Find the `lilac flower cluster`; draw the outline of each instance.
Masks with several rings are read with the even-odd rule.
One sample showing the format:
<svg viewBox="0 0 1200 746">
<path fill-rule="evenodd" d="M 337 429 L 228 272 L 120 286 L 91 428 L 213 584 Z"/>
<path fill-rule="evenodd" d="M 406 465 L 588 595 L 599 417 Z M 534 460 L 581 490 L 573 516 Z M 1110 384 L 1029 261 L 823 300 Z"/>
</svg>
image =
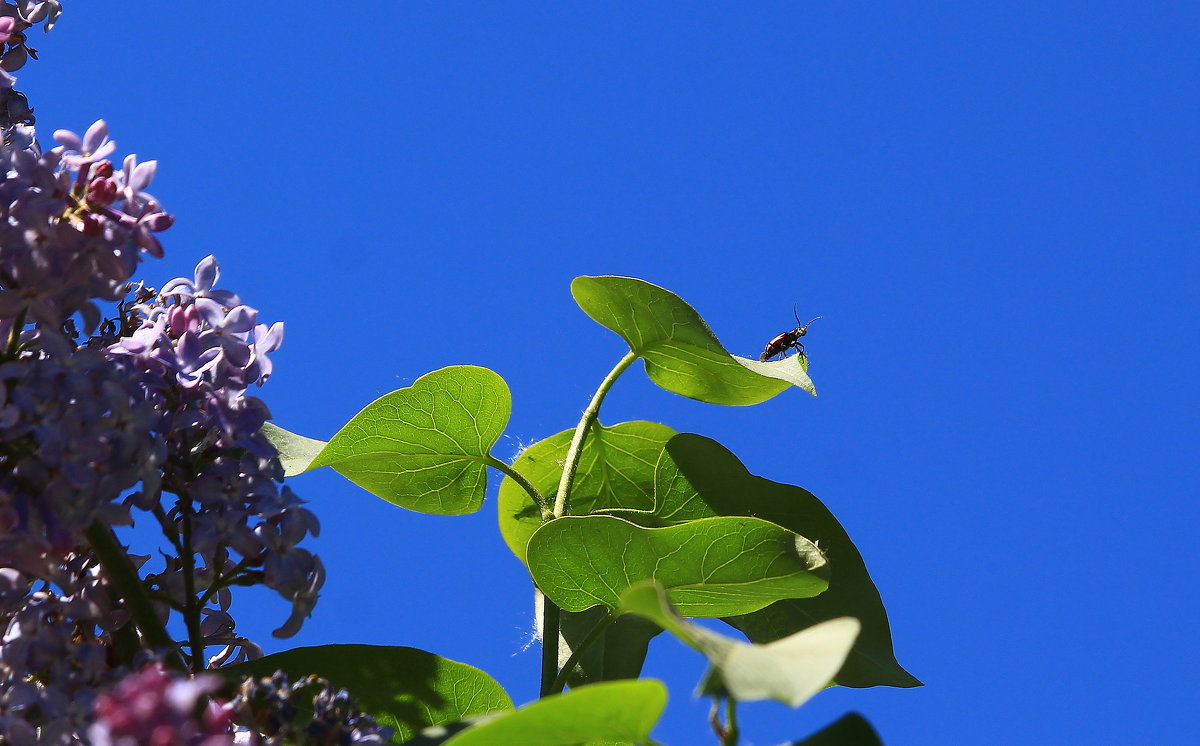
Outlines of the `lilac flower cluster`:
<svg viewBox="0 0 1200 746">
<path fill-rule="evenodd" d="M 191 575 L 210 599 L 223 587 L 249 579 L 275 590 L 293 603 L 292 616 L 274 634 L 283 638 L 294 634 L 312 610 L 325 575 L 319 558 L 296 544 L 319 531 L 317 519 L 287 487 L 278 487 L 284 475 L 276 451 L 260 430 L 270 413 L 260 399 L 244 394 L 248 385 L 264 383 L 273 369 L 268 355 L 282 343 L 283 325 L 258 324 L 256 310 L 243 304 L 232 292 L 215 288 L 220 269 L 211 255 L 199 263 L 192 278 L 171 280 L 154 299 L 133 309 L 143 321 L 137 328 L 106 349 L 111 357 L 143 373 L 161 419 L 156 430 L 168 455 L 162 465 L 161 489 L 179 496 L 174 509 L 158 516 L 170 535 L 180 537 L 178 563 L 150 579 L 175 608 L 184 610 L 190 602 L 184 581 Z M 130 503 L 143 510 L 158 510 L 159 495 L 148 489 L 132 497 Z M 194 553 L 203 563 L 189 568 Z"/>
<path fill-rule="evenodd" d="M 0 649 L 0 741 L 13 744 L 72 744 L 91 720 L 91 706 L 96 691 L 121 673 L 111 667 L 108 633 L 125 625 L 129 618 L 116 594 L 104 579 L 95 560 L 84 554 L 71 554 L 34 590 L 28 575 L 11 568 L 0 568 L 0 619 L 7 619 Z"/>
<path fill-rule="evenodd" d="M 255 746 L 282 746 L 287 743 L 299 746 L 381 746 L 391 741 L 392 729 L 378 725 L 375 719 L 359 710 L 346 691 L 333 689 L 328 681 L 312 674 L 290 684 L 285 673 L 277 671 L 274 675 L 257 679 L 249 678 L 242 682 L 228 708 L 234 723 L 247 729 L 247 733 L 239 734 L 238 742 Z M 313 712 L 311 720 L 297 717 L 301 709 Z"/>
<path fill-rule="evenodd" d="M 155 175 L 156 161 L 139 162 L 131 155 L 125 159 L 123 170 L 117 171 L 107 157 L 115 148 L 104 121 L 97 121 L 82 137 L 62 129 L 54 134 L 60 146 L 41 154 L 36 142 L 25 148 L 0 149 L 0 166 L 7 174 L 0 186 L 0 331 L 9 334 L 27 321 L 39 325 L 35 334 L 45 338 L 77 312 L 84 322 L 84 334 L 90 334 L 101 321 L 101 312 L 95 301 L 115 302 L 124 298 L 127 282 L 137 267 L 140 251 L 160 257 L 163 249 L 154 234 L 170 227 L 173 220 L 155 199 L 144 191 Z M 55 349 L 60 353 L 67 351 L 60 343 Z"/>
<path fill-rule="evenodd" d="M 113 567 L 100 562 L 88 538 L 147 515 L 157 521 L 174 553 L 165 553 L 161 569 L 133 582 L 165 623 L 172 610 L 183 613 L 187 644 L 153 654 L 184 659 L 196 670 L 262 655 L 257 645 L 238 635 L 229 612 L 232 586 L 264 584 L 292 602 L 292 613 L 275 635 L 293 635 L 311 612 L 325 576 L 319 557 L 296 545 L 320 529 L 315 517 L 282 482 L 277 452 L 260 431 L 270 411 L 245 390 L 268 379 L 284 327 L 257 323 L 258 312 L 215 284 L 220 272 L 212 256 L 200 262 L 192 279 L 174 279 L 158 293 L 128 284 L 142 254 L 162 256 L 157 235 L 173 221 L 146 189 L 155 175 L 156 162 L 126 157 L 119 171 L 109 159 L 116 147 L 101 120 L 80 136 L 62 129 L 54 134 L 58 146 L 44 153 L 34 136 L 32 110 L 0 70 L 0 391 L 0 743 L 71 745 L 91 738 L 96 743 L 226 743 L 166 713 L 140 720 L 121 706 L 135 700 L 163 708 L 203 692 L 143 671 L 119 686 L 116 695 L 101 694 L 123 678 L 151 639 L 143 620 L 131 625 L 128 584 L 118 592 Z M 60 11 L 57 1 L 0 3 L 0 67 L 12 71 L 32 55 L 23 33 L 35 22 L 51 24 Z M 116 302 L 117 316 L 106 320 L 101 306 Z M 147 560 L 130 555 L 135 571 Z"/>
</svg>

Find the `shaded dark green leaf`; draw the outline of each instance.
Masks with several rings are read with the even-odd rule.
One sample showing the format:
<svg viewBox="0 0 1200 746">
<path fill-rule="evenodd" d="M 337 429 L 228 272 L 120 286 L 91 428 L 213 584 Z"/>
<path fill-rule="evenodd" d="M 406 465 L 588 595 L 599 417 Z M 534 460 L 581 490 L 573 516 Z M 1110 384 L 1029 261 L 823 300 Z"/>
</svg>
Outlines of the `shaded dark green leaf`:
<svg viewBox="0 0 1200 746">
<path fill-rule="evenodd" d="M 827 554 L 831 567 L 830 588 L 821 595 L 810 598 L 783 600 L 757 612 L 725 619 L 755 642 L 771 642 L 827 619 L 850 615 L 860 620 L 864 628 L 836 681 L 843 686 L 860 687 L 883 685 L 903 687 L 920 686 L 920 682 L 901 667 L 895 658 L 886 611 L 859 552 L 836 518 L 814 495 L 798 487 L 778 483 L 750 474 L 737 458 L 717 442 L 694 434 L 682 434 L 671 439 L 656 472 L 654 513 L 658 521 L 668 525 L 713 516 L 753 515 L 810 538 Z"/>
<path fill-rule="evenodd" d="M 637 678 L 641 673 L 650 640 L 662 631 L 659 626 L 645 618 L 632 615 L 624 615 L 609 624 L 582 654 L 567 682 L 569 686 L 576 687 L 595 682 Z M 560 629 L 559 666 L 563 668 L 571 654 L 593 628 L 607 618 L 609 612 L 605 607 L 596 606 L 581 612 L 561 611 L 560 616 Z"/>
<path fill-rule="evenodd" d="M 818 732 L 801 741 L 794 742 L 791 746 L 884 746 L 874 728 L 861 716 L 856 713 L 849 713 Z"/>
</svg>

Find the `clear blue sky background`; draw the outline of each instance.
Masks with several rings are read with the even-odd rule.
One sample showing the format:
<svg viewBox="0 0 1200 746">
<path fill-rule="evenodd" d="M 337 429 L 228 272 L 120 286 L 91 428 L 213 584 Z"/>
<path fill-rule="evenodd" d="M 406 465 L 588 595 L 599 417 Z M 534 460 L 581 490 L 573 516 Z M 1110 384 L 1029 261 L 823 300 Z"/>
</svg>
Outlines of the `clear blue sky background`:
<svg viewBox="0 0 1200 746">
<path fill-rule="evenodd" d="M 1196 629 L 1197 467 L 1197 157 L 1200 6 L 1190 2 L 828 3 L 169 3 L 68 3 L 59 29 L 34 41 L 43 59 L 20 72 L 45 134 L 107 118 L 122 150 L 162 162 L 153 192 L 178 216 L 163 260 L 143 267 L 154 285 L 217 253 L 227 285 L 289 331 L 265 397 L 283 427 L 324 438 L 367 402 L 445 364 L 472 363 L 495 369 L 511 384 L 516 408 L 498 456 L 570 426 L 623 345 L 576 309 L 567 287 L 576 274 L 633 274 L 674 290 L 700 311 L 731 350 L 750 356 L 800 315 L 822 315 L 807 344 L 820 399 L 793 390 L 753 409 L 719 408 L 672 396 L 629 373 L 609 398 L 603 420 L 651 419 L 721 440 L 757 474 L 810 488 L 837 514 L 859 546 L 890 611 L 898 659 L 928 685 L 917 690 L 830 690 L 797 712 L 769 704 L 745 707 L 746 743 L 765 746 L 800 737 L 851 708 L 865 713 L 889 744 L 1184 743 L 1194 738 L 1198 682 Z M 537 647 L 524 651 L 532 626 L 530 583 L 496 534 L 494 495 L 477 516 L 449 519 L 405 513 L 324 472 L 293 481 L 325 524 L 317 546 L 331 573 L 315 615 L 292 644 L 355 642 L 416 646 L 487 669 L 521 702 L 536 696 Z M 659 739 L 677 746 L 714 742 L 690 693 L 703 663 L 670 639 L 657 640 L 647 667 L 673 687 Z M 285 604 L 264 593 L 234 606 L 244 627 L 276 651 L 268 632 L 286 616 Z"/>
</svg>

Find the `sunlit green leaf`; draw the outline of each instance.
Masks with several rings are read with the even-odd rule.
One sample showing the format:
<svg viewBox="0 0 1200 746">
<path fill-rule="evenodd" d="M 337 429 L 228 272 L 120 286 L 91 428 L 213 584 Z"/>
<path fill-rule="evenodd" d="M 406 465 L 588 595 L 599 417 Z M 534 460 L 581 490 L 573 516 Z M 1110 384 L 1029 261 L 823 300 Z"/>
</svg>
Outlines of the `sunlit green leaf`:
<svg viewBox="0 0 1200 746">
<path fill-rule="evenodd" d="M 571 290 L 576 302 L 591 318 L 620 335 L 643 361 L 651 381 L 668 391 L 709 403 L 729 405 L 748 405 L 765 401 L 793 384 L 815 395 L 815 389 L 797 356 L 775 362 L 764 363 L 731 355 L 696 311 L 679 297 L 660 287 L 638 279 L 612 276 L 584 277 L 574 279 Z"/>
<path fill-rule="evenodd" d="M 622 507 L 649 509 L 652 505 L 655 468 L 665 444 L 676 432 L 670 428 L 654 422 L 634 421 L 607 427 L 595 423 L 589 430 L 580 458 L 567 513 L 581 515 L 603 508 Z M 501 482 L 498 499 L 498 517 L 501 534 L 511 550 L 524 562 L 527 541 L 541 524 L 540 509 L 530 496 L 509 477 Z M 557 489 L 573 430 L 567 430 L 532 445 L 521 454 L 512 466 L 542 494 L 552 500 Z"/>
<path fill-rule="evenodd" d="M 668 525 L 714 516 L 753 515 L 810 538 L 828 555 L 832 570 L 829 589 L 817 597 L 783 600 L 755 613 L 726 619 L 755 642 L 770 642 L 827 619 L 850 615 L 860 620 L 864 628 L 836 681 L 843 686 L 860 687 L 883 685 L 903 687 L 920 686 L 920 682 L 896 662 L 886 610 L 860 554 L 836 518 L 814 495 L 798 487 L 778 483 L 750 474 L 735 456 L 715 441 L 693 434 L 681 434 L 671 439 L 655 473 L 655 521 Z M 626 513 L 625 518 L 642 523 L 635 515 Z"/>
<path fill-rule="evenodd" d="M 317 442 L 275 429 L 269 434 L 289 450 L 285 455 L 292 469 L 307 470 L 329 466 L 365 490 L 399 506 L 425 513 L 456 515 L 477 511 L 483 501 L 490 450 L 505 428 L 511 409 L 508 387 L 493 371 L 473 366 L 453 366 L 426 374 L 411 385 L 381 397 L 358 413 L 314 455 Z"/>
<path fill-rule="evenodd" d="M 548 697 L 460 732 L 445 741 L 445 746 L 572 746 L 592 742 L 644 743 L 665 707 L 667 696 L 666 688 L 655 679 L 592 684 Z"/>
<path fill-rule="evenodd" d="M 731 697 L 742 702 L 772 699 L 796 708 L 828 685 L 841 666 L 859 630 L 858 621 L 852 618 L 840 618 L 826 621 L 783 639 L 764 645 L 744 643 L 683 620 L 671 608 L 662 587 L 652 581 L 635 585 L 621 594 L 620 611 L 634 613 L 650 619 L 705 655 L 712 666 L 701 687 L 704 693 Z"/>
<path fill-rule="evenodd" d="M 672 602 L 687 616 L 710 617 L 749 613 L 782 598 L 809 597 L 827 588 L 828 567 L 822 553 L 808 540 L 771 523 L 754 518 L 736 517 L 709 518 L 666 528 L 645 528 L 608 515 L 563 517 L 542 525 L 528 542 L 528 566 L 537 586 L 562 609 L 579 612 L 598 603 L 615 610 L 621 593 L 632 584 L 654 578 L 666 588 Z"/>
<path fill-rule="evenodd" d="M 269 676 L 277 670 L 284 670 L 292 683 L 311 673 L 325 678 L 336 688 L 346 688 L 361 709 L 374 716 L 382 724 L 395 728 L 394 743 L 401 743 L 425 727 L 451 723 L 475 715 L 512 710 L 512 702 L 501 686 L 480 669 L 413 648 L 348 644 L 298 648 L 221 669 L 220 673 L 233 682 L 247 676 Z"/>
<path fill-rule="evenodd" d="M 874 728 L 861 716 L 856 713 L 848 713 L 840 719 L 818 732 L 801 741 L 794 742 L 791 746 L 884 746 Z"/>
</svg>

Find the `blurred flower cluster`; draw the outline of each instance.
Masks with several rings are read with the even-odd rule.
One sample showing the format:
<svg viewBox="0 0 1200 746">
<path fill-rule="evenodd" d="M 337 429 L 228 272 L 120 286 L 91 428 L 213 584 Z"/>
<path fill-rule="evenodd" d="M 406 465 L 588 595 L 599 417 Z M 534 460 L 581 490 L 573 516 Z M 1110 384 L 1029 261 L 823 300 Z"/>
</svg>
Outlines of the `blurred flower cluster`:
<svg viewBox="0 0 1200 746">
<path fill-rule="evenodd" d="M 211 686 L 159 665 L 137 671 L 147 657 L 194 672 L 262 655 L 259 646 L 238 634 L 230 610 L 233 586 L 265 585 L 291 602 L 291 614 L 275 635 L 292 636 L 310 614 L 325 576 L 320 559 L 298 544 L 320 530 L 316 518 L 282 482 L 279 455 L 260 430 L 271 413 L 247 388 L 268 380 L 284 326 L 258 323 L 258 311 L 216 285 L 220 271 L 213 256 L 201 260 L 192 277 L 171 280 L 158 292 L 130 281 L 143 255 L 162 256 L 158 235 L 174 221 L 147 189 L 155 176 L 156 163 L 127 156 L 117 167 L 106 123 L 98 120 L 82 136 L 62 129 L 53 134 L 57 146 L 45 151 L 35 136 L 32 110 L 8 73 L 36 56 L 24 33 L 39 22 L 50 28 L 60 12 L 59 2 L 0 2 L 0 404 L 0 744 L 121 743 L 229 744 L 230 721 L 196 715 Z M 139 557 L 120 545 L 112 529 L 145 520 L 161 528 L 162 542 Z M 172 617 L 183 623 L 184 640 L 172 643 L 165 630 Z"/>
<path fill-rule="evenodd" d="M 375 719 L 359 710 L 345 690 L 334 690 L 327 680 L 313 675 L 306 676 L 292 684 L 281 671 L 271 676 L 259 678 L 246 678 L 226 707 L 234 723 L 246 730 L 238 736 L 238 742 L 258 746 L 282 746 L 287 743 L 299 746 L 380 746 L 390 742 L 391 728 L 380 726 Z M 302 712 L 312 711 L 311 719 L 297 716 Z"/>
</svg>

